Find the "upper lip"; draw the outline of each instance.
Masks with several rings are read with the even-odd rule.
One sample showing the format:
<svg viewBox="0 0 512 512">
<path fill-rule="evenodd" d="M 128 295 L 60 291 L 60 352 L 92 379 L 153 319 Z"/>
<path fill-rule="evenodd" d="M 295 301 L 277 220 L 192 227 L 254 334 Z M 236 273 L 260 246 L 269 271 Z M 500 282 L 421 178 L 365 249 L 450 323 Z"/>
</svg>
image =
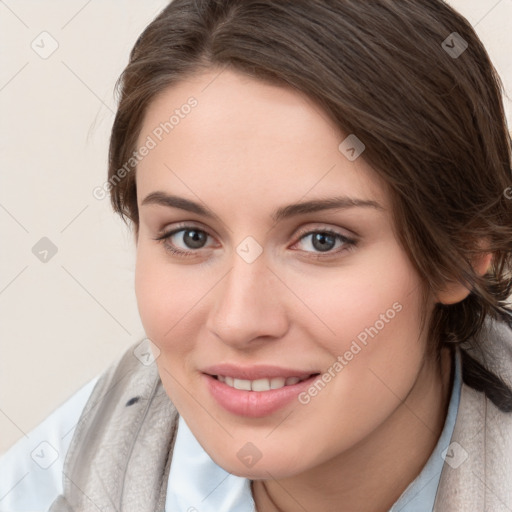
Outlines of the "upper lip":
<svg viewBox="0 0 512 512">
<path fill-rule="evenodd" d="M 229 376 L 237 379 L 252 380 L 267 378 L 269 379 L 279 377 L 295 377 L 304 378 L 319 372 L 313 371 L 279 367 L 271 365 L 266 365 L 242 366 L 225 363 L 206 367 L 201 372 L 211 375 Z"/>
</svg>

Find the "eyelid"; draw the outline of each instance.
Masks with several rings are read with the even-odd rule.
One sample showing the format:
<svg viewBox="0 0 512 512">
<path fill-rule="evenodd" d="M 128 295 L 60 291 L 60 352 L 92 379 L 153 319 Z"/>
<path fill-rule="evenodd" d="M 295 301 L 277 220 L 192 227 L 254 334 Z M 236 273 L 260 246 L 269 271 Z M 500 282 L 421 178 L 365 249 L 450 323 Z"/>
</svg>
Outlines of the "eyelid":
<svg viewBox="0 0 512 512">
<path fill-rule="evenodd" d="M 194 221 L 184 221 L 181 222 L 170 224 L 173 227 L 168 227 L 169 225 L 164 226 L 163 228 L 158 231 L 158 237 L 161 239 L 170 236 L 175 233 L 182 230 L 186 230 L 187 228 L 196 229 L 204 232 L 210 236 L 212 236 L 209 229 L 205 227 L 200 222 Z"/>
<path fill-rule="evenodd" d="M 313 223 L 312 226 L 310 222 L 307 227 L 303 228 L 299 228 L 295 236 L 298 239 L 307 234 L 311 234 L 313 232 L 331 232 L 339 235 L 349 240 L 353 240 L 355 242 L 360 238 L 352 231 L 337 226 L 335 227 L 326 223 Z"/>
</svg>

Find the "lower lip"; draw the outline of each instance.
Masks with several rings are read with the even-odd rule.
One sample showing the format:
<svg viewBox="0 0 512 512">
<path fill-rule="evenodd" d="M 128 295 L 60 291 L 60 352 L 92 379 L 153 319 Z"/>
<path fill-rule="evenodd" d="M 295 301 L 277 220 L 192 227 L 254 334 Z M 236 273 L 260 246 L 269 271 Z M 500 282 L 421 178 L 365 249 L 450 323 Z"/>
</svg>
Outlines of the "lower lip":
<svg viewBox="0 0 512 512">
<path fill-rule="evenodd" d="M 203 374 L 210 392 L 215 399 L 223 408 L 232 413 L 241 416 L 249 417 L 253 418 L 267 416 L 280 409 L 295 399 L 304 390 L 312 384 L 319 375 L 315 375 L 298 383 L 280 388 L 267 391 L 253 391 L 239 390 L 231 387 L 211 376 L 212 375 Z"/>
</svg>

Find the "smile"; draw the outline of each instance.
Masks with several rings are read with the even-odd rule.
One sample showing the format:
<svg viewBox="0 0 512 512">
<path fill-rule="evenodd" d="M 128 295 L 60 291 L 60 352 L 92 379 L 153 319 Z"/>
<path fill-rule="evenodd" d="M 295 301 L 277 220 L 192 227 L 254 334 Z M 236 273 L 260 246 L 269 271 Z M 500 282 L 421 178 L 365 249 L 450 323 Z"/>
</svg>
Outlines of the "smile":
<svg viewBox="0 0 512 512">
<path fill-rule="evenodd" d="M 286 377 L 272 376 L 264 377 L 258 374 L 258 378 L 251 379 L 237 378 L 219 373 L 217 374 L 202 373 L 203 381 L 210 395 L 218 405 L 228 412 L 237 416 L 243 416 L 251 418 L 255 418 L 268 416 L 296 402 L 298 395 L 310 386 L 318 378 L 319 373 L 296 376 L 291 375 Z M 239 377 L 243 376 L 238 372 Z"/>
</svg>

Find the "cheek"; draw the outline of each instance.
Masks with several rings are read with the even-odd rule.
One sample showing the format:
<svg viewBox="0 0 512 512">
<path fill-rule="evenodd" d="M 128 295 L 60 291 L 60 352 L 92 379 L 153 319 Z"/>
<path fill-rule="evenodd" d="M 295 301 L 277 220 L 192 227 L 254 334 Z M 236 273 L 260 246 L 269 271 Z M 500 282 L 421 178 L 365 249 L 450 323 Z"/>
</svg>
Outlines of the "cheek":
<svg viewBox="0 0 512 512">
<path fill-rule="evenodd" d="M 363 268 L 353 269 L 336 279 L 325 280 L 315 284 L 310 298 L 324 290 L 332 290 L 327 299 L 314 303 L 320 311 L 319 315 L 335 334 L 330 333 L 318 322 L 310 334 L 331 355 L 331 363 L 324 374 L 326 384 L 309 388 L 301 398 L 305 410 L 313 417 L 321 417 L 325 419 L 323 434 L 329 441 L 319 458 L 328 458 L 333 451 L 343 451 L 358 442 L 384 421 L 407 395 L 414 384 L 423 360 L 426 340 L 419 337 L 421 297 L 420 280 L 403 253 L 393 247 L 380 253 L 384 257 L 371 262 L 367 261 Z M 303 438 L 312 438 L 317 435 L 318 425 L 305 419 L 303 426 Z M 328 333 L 320 336 L 320 332 Z"/>
<path fill-rule="evenodd" d="M 197 285 L 183 286 L 188 281 L 181 268 L 170 264 L 166 259 L 165 253 L 161 254 L 155 249 L 140 243 L 137 247 L 137 254 L 135 274 L 135 289 L 139 313 L 146 335 L 161 351 L 156 361 L 165 391 L 180 411 L 187 411 L 189 406 L 186 394 L 184 395 L 179 382 L 183 382 L 188 371 L 188 355 L 195 349 L 191 340 L 198 336 L 190 330 L 198 322 L 189 322 L 190 316 L 194 310 L 193 306 L 198 300 Z"/>
<path fill-rule="evenodd" d="M 158 338 L 157 334 L 161 328 L 159 324 L 163 322 L 166 301 L 166 297 L 162 297 L 161 292 L 166 288 L 166 284 L 162 278 L 159 266 L 152 264 L 152 259 L 149 253 L 141 243 L 137 247 L 137 253 L 135 273 L 135 291 L 140 317 L 148 337 L 154 341 Z"/>
<path fill-rule="evenodd" d="M 328 272 L 318 272 L 313 276 L 294 277 L 293 288 L 299 297 L 304 297 L 309 310 L 313 315 L 307 314 L 313 321 L 309 322 L 310 336 L 322 342 L 331 353 L 341 354 L 348 349 L 352 341 L 358 339 L 363 343 L 376 337 L 387 340 L 388 345 L 397 345 L 418 335 L 421 303 L 421 282 L 406 255 L 395 242 L 385 242 L 374 248 L 344 267 Z"/>
<path fill-rule="evenodd" d="M 135 274 L 135 290 L 140 317 L 148 337 L 161 347 L 168 340 L 176 338 L 176 332 L 188 323 L 179 321 L 190 311 L 192 305 L 197 301 L 195 287 L 192 283 L 188 286 L 184 286 L 187 282 L 186 271 L 168 263 L 162 249 L 148 247 L 142 243 L 137 246 L 137 254 Z"/>
<path fill-rule="evenodd" d="M 310 306 L 328 327 L 329 331 L 318 320 L 308 335 L 331 356 L 330 373 L 325 377 L 332 379 L 314 407 L 322 405 L 327 410 L 336 410 L 336 416 L 344 417 L 344 411 L 351 410 L 369 428 L 376 422 L 381 421 L 396 404 L 396 396 L 405 397 L 415 378 L 424 355 L 426 340 L 420 337 L 421 281 L 404 252 L 395 244 L 386 244 L 345 271 L 314 282 L 314 288 L 310 290 Z M 312 389 L 312 395 L 304 397 L 305 402 L 315 393 Z"/>
<path fill-rule="evenodd" d="M 423 360 L 426 344 L 425 336 L 420 337 L 421 291 L 421 281 L 405 254 L 397 245 L 390 245 L 381 249 L 378 257 L 365 263 L 364 267 L 352 272 L 343 279 L 344 289 L 341 282 L 330 284 L 340 289 L 336 300 L 332 300 L 326 315 L 336 333 L 328 348 L 334 359 L 341 355 L 340 378 L 335 379 L 330 393 L 324 396 L 327 402 L 344 404 L 338 412 L 342 414 L 344 407 L 349 403 L 351 409 L 371 424 L 372 418 L 377 421 L 385 417 L 396 404 L 396 396 L 405 397 L 412 385 Z M 371 404 L 372 415 L 368 411 L 368 404 Z"/>
</svg>

